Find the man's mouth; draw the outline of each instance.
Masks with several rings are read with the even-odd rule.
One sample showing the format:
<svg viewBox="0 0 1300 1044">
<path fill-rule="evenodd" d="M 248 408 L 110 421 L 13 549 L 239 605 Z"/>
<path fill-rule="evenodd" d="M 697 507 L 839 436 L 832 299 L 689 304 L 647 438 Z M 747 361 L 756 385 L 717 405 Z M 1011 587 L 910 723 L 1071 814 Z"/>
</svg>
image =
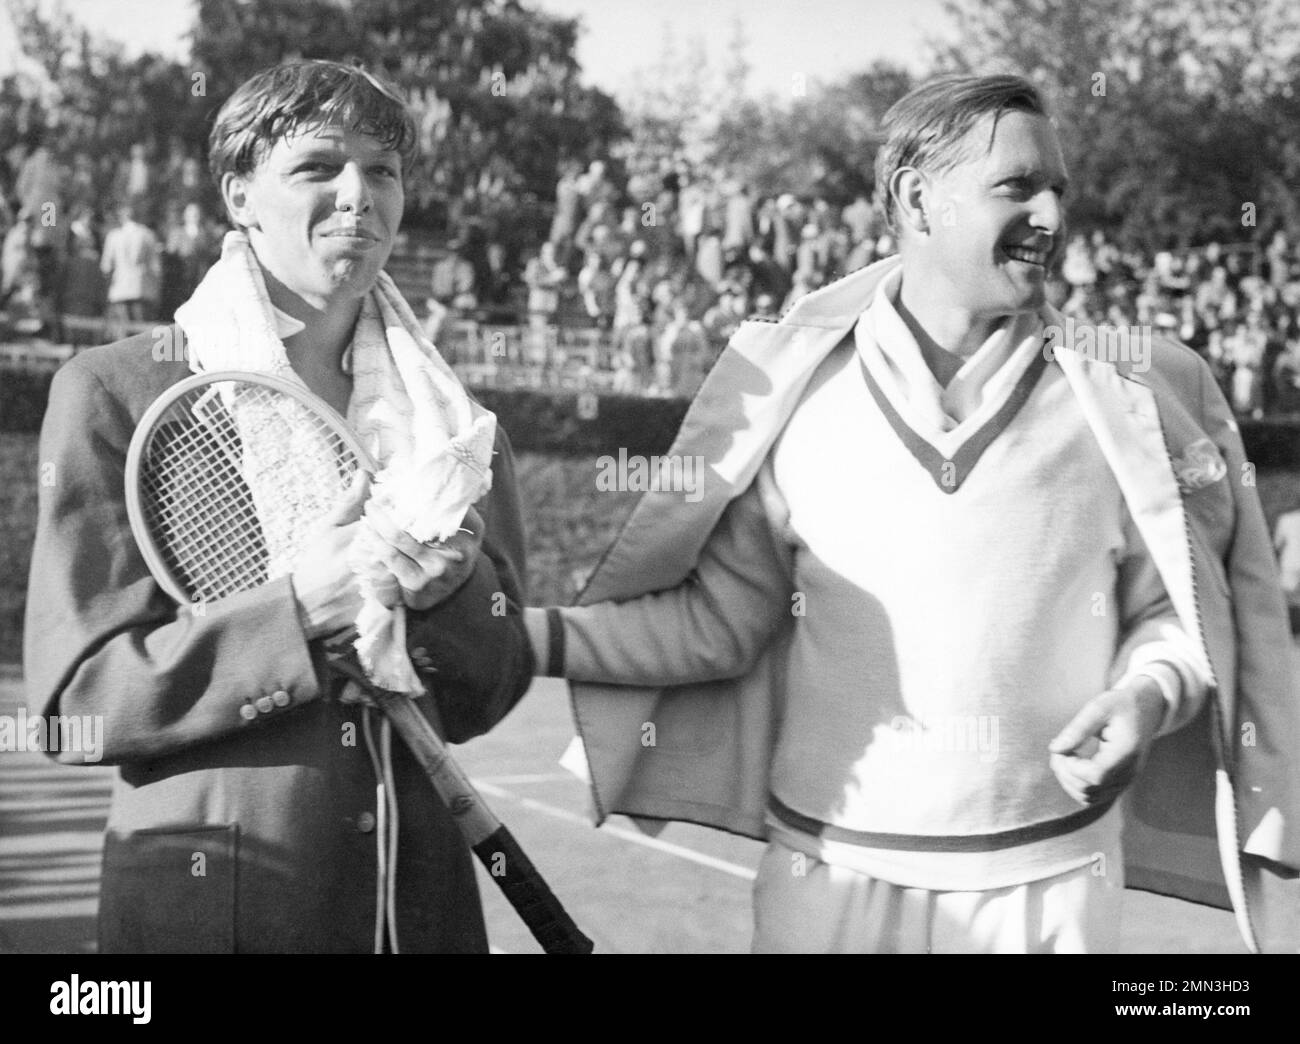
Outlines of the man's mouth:
<svg viewBox="0 0 1300 1044">
<path fill-rule="evenodd" d="M 1012 259 L 1023 262 L 1045 267 L 1049 256 L 1049 251 L 1045 249 L 1036 249 L 1020 246 L 1004 246 L 1004 253 Z"/>
<path fill-rule="evenodd" d="M 379 242 L 380 236 L 360 226 L 346 226 L 329 230 L 321 234 L 327 238 L 343 238 L 358 239 Z"/>
</svg>

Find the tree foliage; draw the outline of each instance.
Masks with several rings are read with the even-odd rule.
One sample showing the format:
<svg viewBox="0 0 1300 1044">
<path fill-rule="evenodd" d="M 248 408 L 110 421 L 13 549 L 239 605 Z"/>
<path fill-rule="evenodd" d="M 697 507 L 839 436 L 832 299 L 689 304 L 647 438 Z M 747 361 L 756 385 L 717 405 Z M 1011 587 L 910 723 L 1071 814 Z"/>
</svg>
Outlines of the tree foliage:
<svg viewBox="0 0 1300 1044">
<path fill-rule="evenodd" d="M 735 24 L 723 68 L 712 67 L 699 38 L 680 42 L 667 27 L 659 58 L 641 71 L 626 103 L 632 150 L 643 157 L 678 156 L 698 165 L 727 171 L 762 194 L 821 195 L 833 202 L 848 202 L 859 192 L 870 194 L 875 153 L 880 141 L 878 126 L 885 111 L 913 85 L 907 70 L 881 61 L 840 82 L 792 85 L 790 98 L 754 98 L 746 89 L 749 70 L 743 25 Z"/>
<path fill-rule="evenodd" d="M 119 45 L 91 34 L 60 9 L 48 10 L 36 0 L 6 0 L 24 54 L 37 57 L 58 93 L 52 99 L 36 100 L 12 79 L 0 85 L 0 96 L 14 99 L 0 120 L 0 148 L 8 149 L 30 125 L 57 127 L 54 143 L 65 159 L 79 153 L 114 163 L 141 141 L 160 161 L 177 141 L 191 154 L 204 156 L 213 115 L 231 92 L 254 72 L 289 58 L 304 57 L 362 63 L 393 78 L 408 96 L 421 133 L 421 151 L 408 182 L 408 223 L 446 224 L 449 211 L 490 224 L 493 237 L 516 250 L 537 237 L 545 226 L 560 163 L 567 158 L 586 160 L 603 155 L 625 131 L 617 105 L 608 95 L 580 83 L 576 58 L 577 22 L 537 12 L 509 0 L 198 0 L 189 61 L 181 62 L 150 53 L 130 59 Z"/>
<path fill-rule="evenodd" d="M 1210 239 L 1242 241 L 1282 226 L 1297 232 L 1295 128 L 1300 16 L 1291 0 L 1059 0 L 951 0 L 947 5 L 959 43 L 940 48 L 941 69 L 980 72 L 1007 71 L 1024 74 L 1045 91 L 1060 129 L 1074 185 L 1070 214 L 1075 226 L 1108 228 L 1129 244 L 1149 249 Z"/>
<path fill-rule="evenodd" d="M 566 158 L 588 159 L 603 154 L 624 131 L 618 108 L 604 92 L 580 84 L 576 59 L 577 22 L 531 10 L 512 0 L 240 0 L 199 0 L 197 21 L 192 36 L 192 62 L 208 76 L 215 98 L 222 99 L 251 73 L 288 57 L 306 57 L 360 62 L 394 79 L 410 99 L 421 133 L 422 151 L 409 180 L 408 218 L 440 220 L 451 202 L 472 195 L 482 211 L 496 203 L 512 213 L 494 218 L 506 238 L 519 229 L 520 205 L 534 234 L 544 221 L 542 202 L 553 198 L 558 166 Z"/>
<path fill-rule="evenodd" d="M 882 61 L 844 81 L 826 86 L 817 85 L 785 107 L 770 99 L 765 102 L 743 101 L 721 119 L 715 136 L 713 159 L 765 194 L 791 192 L 800 195 L 819 195 L 836 204 L 849 203 L 857 194 L 871 195 L 875 154 L 882 140 L 879 128 L 884 112 L 913 86 L 910 74 L 900 67 Z"/>
</svg>

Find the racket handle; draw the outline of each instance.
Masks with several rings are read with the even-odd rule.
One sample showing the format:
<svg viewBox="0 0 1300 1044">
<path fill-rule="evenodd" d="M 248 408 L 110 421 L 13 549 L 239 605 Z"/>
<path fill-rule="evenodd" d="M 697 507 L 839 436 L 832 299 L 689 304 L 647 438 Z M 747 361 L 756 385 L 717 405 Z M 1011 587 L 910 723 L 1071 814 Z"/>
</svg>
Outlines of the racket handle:
<svg viewBox="0 0 1300 1044">
<path fill-rule="evenodd" d="M 473 847 L 475 854 L 547 954 L 591 954 L 594 943 L 582 933 L 505 826 L 501 825 L 492 835 Z"/>
<path fill-rule="evenodd" d="M 500 822 L 490 810 L 434 729 L 409 696 L 374 690 L 372 694 L 384 715 L 389 719 L 428 778 L 435 791 L 449 811 L 471 848 L 493 834 L 500 826 Z"/>
<path fill-rule="evenodd" d="M 408 696 L 372 689 L 371 693 L 425 772 L 475 854 L 546 953 L 592 953 L 593 943 L 581 932 L 514 838 L 493 814 L 422 713 Z"/>
</svg>

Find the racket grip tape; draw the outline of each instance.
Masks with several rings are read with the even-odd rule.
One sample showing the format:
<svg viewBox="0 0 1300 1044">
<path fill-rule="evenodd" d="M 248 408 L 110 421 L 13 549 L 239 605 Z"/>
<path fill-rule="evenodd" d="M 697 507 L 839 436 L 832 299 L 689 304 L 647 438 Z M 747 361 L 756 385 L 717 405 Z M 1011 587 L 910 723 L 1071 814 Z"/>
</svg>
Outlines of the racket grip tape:
<svg viewBox="0 0 1300 1044">
<path fill-rule="evenodd" d="M 593 943 L 577 926 L 505 826 L 501 825 L 492 835 L 473 847 L 474 853 L 547 954 L 590 954 L 593 950 Z"/>
</svg>

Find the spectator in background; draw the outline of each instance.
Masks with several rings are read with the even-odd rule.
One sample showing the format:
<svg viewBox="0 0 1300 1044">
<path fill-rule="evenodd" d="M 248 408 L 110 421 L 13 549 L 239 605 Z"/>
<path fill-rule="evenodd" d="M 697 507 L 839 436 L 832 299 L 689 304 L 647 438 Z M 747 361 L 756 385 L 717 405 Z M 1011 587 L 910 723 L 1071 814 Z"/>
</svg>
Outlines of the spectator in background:
<svg viewBox="0 0 1300 1044">
<path fill-rule="evenodd" d="M 869 237 L 853 245 L 845 258 L 844 267 L 846 273 L 855 271 L 871 263 L 878 256 L 876 241 Z"/>
<path fill-rule="evenodd" d="M 1279 559 L 1279 569 L 1281 585 L 1288 601 L 1292 633 L 1300 634 L 1300 510 L 1294 510 L 1280 515 L 1274 529 L 1274 547 Z"/>
<path fill-rule="evenodd" d="M 1283 414 L 1300 414 L 1300 333 L 1293 328 L 1285 343 L 1284 349 L 1275 362 L 1273 371 L 1276 411 Z"/>
<path fill-rule="evenodd" d="M 46 323 L 48 316 L 43 305 L 37 260 L 32 244 L 36 222 L 33 216 L 24 209 L 6 235 L 0 255 L 3 276 L 0 280 L 0 303 L 9 313 L 19 331 L 26 334 L 36 334 Z"/>
<path fill-rule="evenodd" d="M 447 308 L 462 311 L 474 310 L 478 303 L 476 291 L 476 274 L 473 264 L 459 252 L 462 244 L 458 241 L 451 244 L 447 253 L 434 264 L 431 279 L 432 299 Z"/>
<path fill-rule="evenodd" d="M 848 229 L 852 246 L 856 246 L 872 236 L 875 220 L 874 207 L 867 194 L 859 192 L 852 203 L 842 213 L 841 220 Z"/>
<path fill-rule="evenodd" d="M 1232 402 L 1234 410 L 1239 414 L 1257 419 L 1263 416 L 1263 407 L 1261 373 L 1268 336 L 1262 325 L 1262 314 L 1256 310 L 1248 314 L 1245 324 L 1238 326 L 1232 338 L 1228 340 L 1227 348 L 1234 367 L 1232 378 Z"/>
<path fill-rule="evenodd" d="M 722 281 L 725 263 L 722 241 L 714 228 L 707 226 L 697 241 L 695 261 L 695 269 L 699 276 L 712 288 L 716 288 Z"/>
<path fill-rule="evenodd" d="M 119 194 L 125 198 L 140 200 L 148 198 L 154 186 L 154 175 L 149 162 L 146 144 L 137 142 L 131 145 L 129 157 L 122 164 L 119 173 Z"/>
<path fill-rule="evenodd" d="M 73 157 L 68 196 L 69 208 L 84 207 L 93 211 L 100 202 L 101 189 L 93 159 L 83 152 L 79 152 Z"/>
<path fill-rule="evenodd" d="M 107 234 L 101 260 L 101 271 L 108 280 L 108 318 L 116 330 L 112 332 L 115 339 L 127 335 L 123 323 L 145 321 L 155 318 L 160 288 L 161 262 L 161 247 L 157 236 L 137 219 L 140 204 L 132 199 L 118 208 L 119 225 Z"/>
<path fill-rule="evenodd" d="M 620 349 L 632 331 L 644 324 L 646 307 L 643 290 L 645 278 L 645 264 L 646 244 L 638 239 L 632 243 L 627 257 L 618 263 L 616 281 L 614 289 L 614 308 L 612 326 L 615 350 Z"/>
<path fill-rule="evenodd" d="M 203 275 L 220 254 L 220 237 L 204 220 L 201 209 L 197 203 L 187 203 L 177 218 L 174 206 L 166 232 L 162 297 L 162 310 L 164 318 L 169 318 L 177 307 L 190 297 Z"/>
<path fill-rule="evenodd" d="M 618 197 L 618 191 L 607 177 L 606 165 L 601 159 L 591 162 L 581 184 L 581 191 L 584 203 L 589 208 L 598 203 L 612 205 Z"/>
<path fill-rule="evenodd" d="M 713 357 L 707 338 L 700 323 L 692 319 L 685 303 L 679 301 L 674 305 L 672 318 L 662 332 L 656 345 L 655 362 L 655 390 L 658 394 L 692 398 L 703 380 Z"/>
<path fill-rule="evenodd" d="M 560 290 L 567 279 L 567 273 L 557 259 L 557 244 L 553 240 L 542 244 L 539 253 L 528 262 L 524 275 L 524 281 L 528 288 L 528 311 L 531 325 L 549 326 L 553 321 L 560 304 Z"/>
<path fill-rule="evenodd" d="M 20 165 L 14 191 L 20 208 L 24 208 L 39 221 L 42 215 L 52 213 L 57 221 L 63 196 L 63 170 L 55 159 L 45 141 L 43 130 L 35 129 L 30 132 L 27 138 L 28 152 Z"/>
<path fill-rule="evenodd" d="M 581 185 L 579 176 L 580 166 L 572 161 L 564 165 L 561 177 L 556 187 L 556 206 L 549 233 L 549 242 L 553 244 L 559 263 L 567 266 L 569 254 L 572 248 L 573 238 L 578 227 L 582 202 Z"/>
<path fill-rule="evenodd" d="M 682 187 L 678 197 L 678 209 L 679 231 L 683 248 L 687 258 L 694 260 L 697 242 L 705 227 L 705 219 L 708 200 L 704 183 L 692 171 L 687 174 L 688 180 Z"/>
<path fill-rule="evenodd" d="M 1213 266 L 1209 281 L 1200 284 L 1195 293 L 1195 302 L 1197 311 L 1203 314 L 1212 311 L 1221 318 L 1229 318 L 1235 314 L 1235 294 L 1228 284 L 1226 267 L 1221 266 Z M 1207 250 L 1207 262 L 1210 257 Z"/>
<path fill-rule="evenodd" d="M 784 302 L 791 290 L 791 280 L 785 269 L 768 254 L 764 247 L 756 243 L 751 246 L 749 256 L 753 285 L 756 293 L 770 297 L 775 302 Z"/>
<path fill-rule="evenodd" d="M 33 130 L 28 137 L 29 152 L 22 164 L 15 187 L 20 208 L 30 215 L 28 245 L 35 269 L 37 302 L 42 313 L 51 318 L 57 311 L 60 282 L 58 274 L 62 264 L 66 216 L 64 212 L 64 171 L 47 146 L 43 130 Z"/>
<path fill-rule="evenodd" d="M 1279 230 L 1274 235 L 1266 251 L 1266 257 L 1268 268 L 1269 283 L 1280 292 L 1290 279 L 1290 252 L 1285 232 Z"/>
<path fill-rule="evenodd" d="M 587 252 L 584 265 L 578 276 L 577 284 L 586 312 L 597 326 L 607 329 L 612 319 L 614 307 L 614 277 L 601 252 L 593 248 Z"/>
<path fill-rule="evenodd" d="M 773 260 L 788 273 L 794 268 L 794 258 L 799 238 L 799 231 L 803 225 L 803 210 L 795 196 L 786 192 L 777 198 L 772 221 L 773 239 L 771 254 Z"/>
<path fill-rule="evenodd" d="M 729 179 L 723 188 L 725 213 L 722 246 L 725 255 L 730 262 L 743 255 L 754 235 L 754 204 L 747 186 L 734 179 Z"/>
<path fill-rule="evenodd" d="M 69 254 L 66 267 L 62 300 L 64 313 L 72 316 L 97 317 L 104 315 L 106 300 L 106 285 L 100 267 L 100 243 L 96 232 L 93 215 L 89 207 L 83 205 L 75 207 L 69 225 Z"/>
<path fill-rule="evenodd" d="M 4 306 L 9 297 L 15 292 L 23 279 L 34 266 L 30 243 L 32 219 L 27 210 L 20 210 L 13 224 L 5 234 L 0 254 L 0 307 Z"/>
<path fill-rule="evenodd" d="M 720 353 L 747 315 L 747 303 L 743 289 L 735 285 L 727 284 L 722 287 L 717 301 L 706 311 L 701 323 L 714 354 Z"/>
</svg>

